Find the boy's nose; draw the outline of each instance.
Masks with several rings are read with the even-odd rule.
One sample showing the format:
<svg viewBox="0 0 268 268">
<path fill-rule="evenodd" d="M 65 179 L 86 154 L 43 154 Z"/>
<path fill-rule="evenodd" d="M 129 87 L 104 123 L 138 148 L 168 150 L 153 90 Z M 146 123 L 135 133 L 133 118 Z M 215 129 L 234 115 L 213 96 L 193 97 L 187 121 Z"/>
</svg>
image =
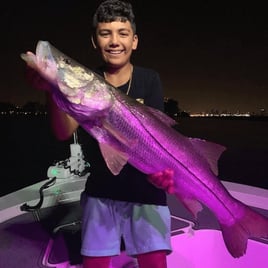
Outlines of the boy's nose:
<svg viewBox="0 0 268 268">
<path fill-rule="evenodd" d="M 118 39 L 119 41 L 118 36 L 117 34 L 112 34 L 110 42 L 111 42 L 111 45 L 117 45 L 118 43 Z"/>
</svg>

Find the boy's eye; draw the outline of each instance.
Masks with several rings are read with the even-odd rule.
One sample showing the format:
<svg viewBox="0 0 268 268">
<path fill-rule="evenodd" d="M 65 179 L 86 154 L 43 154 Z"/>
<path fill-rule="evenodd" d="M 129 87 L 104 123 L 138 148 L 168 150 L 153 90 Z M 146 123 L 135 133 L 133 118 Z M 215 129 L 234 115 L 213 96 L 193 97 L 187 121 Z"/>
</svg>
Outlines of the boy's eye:
<svg viewBox="0 0 268 268">
<path fill-rule="evenodd" d="M 126 32 L 121 32 L 120 35 L 126 37 L 124 36 L 128 36 L 128 33 Z"/>
<path fill-rule="evenodd" d="M 107 32 L 102 32 L 98 34 L 103 37 L 106 37 L 110 34 Z"/>
<path fill-rule="evenodd" d="M 130 32 L 129 31 L 121 30 L 123 31 L 119 31 L 115 34 L 119 37 L 123 38 L 127 38 L 130 34 Z M 104 38 L 108 38 L 113 35 L 113 33 L 109 31 L 101 31 L 97 34 L 101 37 Z"/>
</svg>

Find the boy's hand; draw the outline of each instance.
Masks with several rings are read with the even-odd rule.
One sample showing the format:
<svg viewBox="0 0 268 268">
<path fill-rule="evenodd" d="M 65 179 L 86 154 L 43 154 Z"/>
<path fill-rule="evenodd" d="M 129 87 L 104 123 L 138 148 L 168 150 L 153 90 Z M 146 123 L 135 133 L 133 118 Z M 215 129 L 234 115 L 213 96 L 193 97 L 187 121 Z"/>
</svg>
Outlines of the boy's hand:
<svg viewBox="0 0 268 268">
<path fill-rule="evenodd" d="M 174 176 L 174 174 L 173 170 L 169 169 L 166 169 L 166 170 L 153 174 L 149 175 L 148 178 L 149 182 L 156 186 L 157 187 L 162 189 L 166 191 L 167 193 L 172 194 L 175 192 L 173 176 Z"/>
<path fill-rule="evenodd" d="M 52 85 L 44 78 L 39 74 L 39 68 L 37 64 L 37 60 L 35 55 L 31 52 L 27 52 L 26 54 L 21 54 L 21 58 L 25 61 L 27 65 L 26 68 L 26 79 L 29 84 L 33 87 L 37 89 L 47 91 L 51 91 L 52 87 Z"/>
<path fill-rule="evenodd" d="M 45 79 L 34 69 L 30 67 L 27 64 L 26 69 L 26 79 L 29 84 L 33 87 L 39 90 L 48 91 L 49 93 L 52 89 L 52 85 Z"/>
</svg>

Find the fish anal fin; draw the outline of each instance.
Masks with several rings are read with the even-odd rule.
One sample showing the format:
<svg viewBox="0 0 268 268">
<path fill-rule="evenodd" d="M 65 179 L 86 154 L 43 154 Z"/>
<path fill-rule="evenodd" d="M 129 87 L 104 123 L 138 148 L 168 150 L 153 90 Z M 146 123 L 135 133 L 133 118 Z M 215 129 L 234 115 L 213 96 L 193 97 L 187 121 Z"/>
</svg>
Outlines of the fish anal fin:
<svg viewBox="0 0 268 268">
<path fill-rule="evenodd" d="M 118 175 L 122 169 L 125 164 L 126 164 L 128 160 L 128 156 L 126 153 L 122 152 L 111 146 L 108 144 L 102 143 L 99 145 L 100 149 L 100 150 L 105 161 L 107 166 L 112 173 L 114 175 Z"/>
<path fill-rule="evenodd" d="M 175 192 L 176 197 L 177 197 L 182 204 L 186 207 L 186 209 L 190 211 L 195 218 L 196 220 L 197 218 L 197 214 L 203 210 L 203 207 L 201 203 L 195 199 L 182 197 L 177 193 Z"/>
<path fill-rule="evenodd" d="M 199 153 L 201 155 L 203 155 L 208 162 L 210 166 L 211 169 L 216 176 L 218 175 L 218 161 L 221 155 L 226 149 L 227 148 L 222 145 L 205 140 L 196 138 L 189 138 L 194 147 Z"/>
</svg>

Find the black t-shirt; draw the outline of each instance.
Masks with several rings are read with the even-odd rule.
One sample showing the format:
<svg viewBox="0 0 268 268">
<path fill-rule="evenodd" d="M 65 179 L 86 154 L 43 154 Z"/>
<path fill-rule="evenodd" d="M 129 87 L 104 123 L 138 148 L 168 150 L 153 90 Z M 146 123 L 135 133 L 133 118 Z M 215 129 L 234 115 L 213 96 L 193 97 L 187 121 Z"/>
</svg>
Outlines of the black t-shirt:
<svg viewBox="0 0 268 268">
<path fill-rule="evenodd" d="M 107 198 L 114 200 L 125 201 L 146 204 L 167 205 L 166 194 L 162 189 L 160 189 L 154 186 L 147 180 L 147 176 L 129 164 L 126 164 L 121 171 L 119 175 L 114 176 L 108 168 L 100 152 L 97 141 L 90 136 L 86 131 L 79 127 L 78 132 L 78 140 L 82 147 L 85 159 L 90 165 L 90 175 L 87 180 L 85 192 L 92 197 Z M 150 69 L 134 66 L 131 85 L 129 92 L 129 96 L 142 102 L 147 105 L 163 111 L 164 108 L 162 86 L 158 73 Z M 128 88 L 128 83 L 118 88 L 118 89 L 126 93 Z M 101 69 L 96 70 L 96 72 L 103 76 Z"/>
</svg>

